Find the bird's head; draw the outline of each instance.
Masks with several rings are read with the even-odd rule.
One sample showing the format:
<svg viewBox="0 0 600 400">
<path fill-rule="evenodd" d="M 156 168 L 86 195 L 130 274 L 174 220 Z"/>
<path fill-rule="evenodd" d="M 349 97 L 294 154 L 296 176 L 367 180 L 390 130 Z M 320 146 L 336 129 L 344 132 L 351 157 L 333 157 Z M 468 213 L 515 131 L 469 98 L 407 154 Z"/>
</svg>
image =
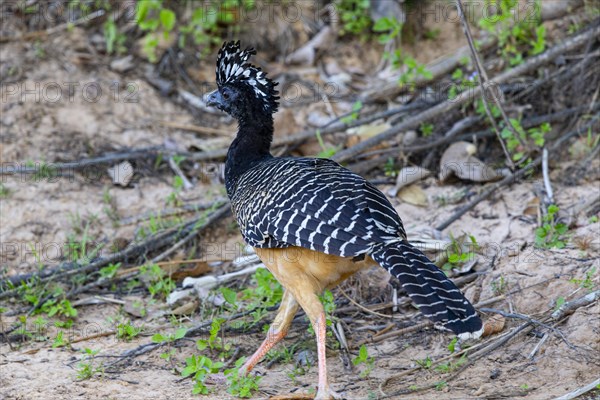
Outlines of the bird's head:
<svg viewBox="0 0 600 400">
<path fill-rule="evenodd" d="M 218 108 L 239 119 L 247 115 L 264 114 L 270 115 L 276 112 L 278 107 L 278 93 L 275 89 L 276 83 L 269 79 L 261 69 L 247 62 L 251 55 L 257 54 L 255 50 L 251 48 L 240 50 L 240 42 L 225 42 L 218 54 L 216 68 L 216 80 L 218 89 L 208 95 L 207 104 Z"/>
</svg>

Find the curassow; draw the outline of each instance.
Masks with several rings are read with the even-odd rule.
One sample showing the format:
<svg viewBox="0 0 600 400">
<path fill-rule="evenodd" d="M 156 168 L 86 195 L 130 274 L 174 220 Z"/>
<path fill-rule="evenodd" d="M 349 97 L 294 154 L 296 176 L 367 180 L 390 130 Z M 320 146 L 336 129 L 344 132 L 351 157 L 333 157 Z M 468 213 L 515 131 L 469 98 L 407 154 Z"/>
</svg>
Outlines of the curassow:
<svg viewBox="0 0 600 400">
<path fill-rule="evenodd" d="M 241 50 L 239 41 L 224 43 L 217 56 L 216 79 L 218 89 L 208 95 L 207 103 L 228 113 L 239 122 L 238 132 L 228 151 L 225 167 L 226 189 L 244 240 L 255 249 L 257 254 L 284 288 L 281 305 L 264 341 L 243 366 L 241 372 L 248 373 L 274 345 L 285 336 L 299 305 L 307 313 L 316 334 L 318 361 L 318 385 L 316 399 L 327 399 L 336 395 L 328 386 L 325 349 L 326 327 L 324 309 L 318 297 L 324 289 L 335 286 L 359 270 L 377 263 L 398 279 L 421 312 L 440 326 L 452 331 L 462 339 L 479 337 L 482 332 L 482 322 L 473 307 L 454 284 L 420 251 L 408 243 L 400 217 L 385 196 L 374 186 L 358 175 L 330 160 L 315 158 L 275 157 L 269 152 L 273 136 L 273 114 L 277 111 L 279 98 L 273 81 L 259 68 L 247 62 L 256 51 L 252 49 Z"/>
</svg>

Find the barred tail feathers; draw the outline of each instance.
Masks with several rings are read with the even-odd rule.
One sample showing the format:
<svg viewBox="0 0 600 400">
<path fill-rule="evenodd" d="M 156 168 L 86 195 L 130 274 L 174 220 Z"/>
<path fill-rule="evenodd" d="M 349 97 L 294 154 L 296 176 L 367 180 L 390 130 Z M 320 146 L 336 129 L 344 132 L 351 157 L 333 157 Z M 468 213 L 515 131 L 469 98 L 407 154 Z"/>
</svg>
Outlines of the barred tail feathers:
<svg viewBox="0 0 600 400">
<path fill-rule="evenodd" d="M 461 339 L 478 338 L 483 333 L 483 324 L 474 308 L 450 279 L 419 250 L 407 242 L 404 241 L 386 245 L 374 251 L 370 256 L 391 274 L 400 280 L 404 288 L 422 313 L 434 322 L 452 331 Z"/>
</svg>

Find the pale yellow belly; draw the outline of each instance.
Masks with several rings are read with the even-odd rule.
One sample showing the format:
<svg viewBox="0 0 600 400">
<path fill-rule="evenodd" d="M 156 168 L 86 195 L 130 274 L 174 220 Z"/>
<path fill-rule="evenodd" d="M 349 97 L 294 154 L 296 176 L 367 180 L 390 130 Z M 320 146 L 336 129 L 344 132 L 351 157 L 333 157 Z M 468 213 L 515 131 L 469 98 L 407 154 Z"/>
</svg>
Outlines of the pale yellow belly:
<svg viewBox="0 0 600 400">
<path fill-rule="evenodd" d="M 281 284 L 287 288 L 299 284 L 311 286 L 313 293 L 320 294 L 323 290 L 337 285 L 361 269 L 369 267 L 377 263 L 367 255 L 364 260 L 358 261 L 348 258 L 330 255 L 299 247 L 290 247 L 283 249 L 267 249 L 255 248 L 256 253 Z"/>
</svg>

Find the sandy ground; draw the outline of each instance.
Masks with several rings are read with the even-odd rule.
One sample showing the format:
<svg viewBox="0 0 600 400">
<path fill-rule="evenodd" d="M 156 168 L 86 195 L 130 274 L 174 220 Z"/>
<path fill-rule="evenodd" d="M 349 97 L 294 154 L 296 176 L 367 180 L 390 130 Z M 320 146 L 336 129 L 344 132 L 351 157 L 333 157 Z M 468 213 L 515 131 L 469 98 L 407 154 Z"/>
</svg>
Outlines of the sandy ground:
<svg viewBox="0 0 600 400">
<path fill-rule="evenodd" d="M 44 41 L 43 57 L 33 42 L 4 44 L 0 49 L 2 67 L 17 66 L 22 77 L 15 83 L 17 92 L 2 99 L 0 124 L 2 141 L 0 155 L 5 165 L 78 160 L 125 148 L 170 144 L 179 150 L 221 148 L 232 136 L 209 137 L 159 125 L 164 120 L 211 126 L 234 132 L 234 125 L 211 114 L 200 120 L 156 91 L 138 70 L 123 75 L 108 69 L 109 58 L 93 64 L 81 63 L 78 54 L 87 45 L 77 30 Z M 79 314 L 68 337 L 88 337 L 114 329 L 114 320 L 126 315 L 138 326 L 144 326 L 144 333 L 129 342 L 117 340 L 112 333 L 73 344 L 72 349 L 50 347 L 58 329 L 48 324 L 39 334 L 51 340 L 0 345 L 0 397 L 4 399 L 192 399 L 192 381 L 182 379 L 179 373 L 186 357 L 198 353 L 192 340 L 177 345 L 171 362 L 160 358 L 160 349 L 137 358 L 90 380 L 78 380 L 76 376 L 84 347 L 99 351 L 95 364 L 108 366 L 124 351 L 149 342 L 151 334 L 175 330 L 165 317 L 137 318 L 125 313 L 117 303 L 78 306 Z M 553 309 L 559 296 L 571 301 L 587 292 L 571 279 L 583 279 L 592 268 L 597 268 L 592 277 L 593 288 L 599 288 L 600 222 L 589 222 L 589 216 L 576 214 L 567 248 L 560 250 L 541 250 L 533 247 L 536 220 L 524 212 L 539 182 L 537 178 L 510 186 L 479 205 L 445 232 L 474 234 L 481 246 L 476 267 L 483 275 L 462 288 L 475 303 L 495 297 L 499 283 L 504 282 L 505 299 L 487 306 L 537 318 Z M 48 265 L 57 265 L 70 235 L 85 225 L 98 241 L 110 242 L 116 237 L 131 238 L 141 227 L 135 224 L 114 226 L 107 211 L 107 195 L 120 220 L 165 207 L 172 188 L 172 172 L 166 167 L 154 171 L 150 162 L 136 161 L 133 183 L 124 188 L 113 184 L 104 169 L 37 181 L 24 177 L 2 177 L 10 195 L 0 201 L 0 236 L 2 243 L 2 267 L 8 275 L 35 270 L 37 264 L 31 249 L 32 244 Z M 440 391 L 430 390 L 397 398 L 423 399 L 508 398 L 547 399 L 565 394 L 598 378 L 600 367 L 600 307 L 597 303 L 580 309 L 559 323 L 540 346 L 544 330 L 537 328 L 528 335 L 520 335 L 472 365 Z M 447 356 L 450 336 L 435 331 L 424 330 L 368 345 L 376 366 L 368 378 L 358 378 L 359 369 L 345 366 L 339 351 L 330 349 L 328 358 L 332 387 L 348 399 L 379 398 L 381 381 L 415 365 L 415 360 Z M 392 199 L 409 230 L 426 230 L 447 218 L 457 206 L 436 201 L 466 188 L 476 194 L 482 186 L 457 183 L 442 185 L 432 177 L 419 184 L 428 197 L 428 206 L 418 207 Z M 552 177 L 558 205 L 568 212 L 599 192 L 599 160 L 595 160 L 585 176 L 567 176 L 565 166 L 556 161 Z M 276 363 L 268 370 L 263 362 L 256 370 L 263 375 L 257 399 L 276 394 L 306 392 L 316 384 L 316 367 L 311 367 L 307 374 L 290 377 L 293 366 Z M 390 382 L 382 389 L 389 394 L 405 387 L 446 380 L 449 375 L 427 369 Z M 181 194 L 181 201 L 190 204 L 207 201 L 223 195 L 222 185 L 197 181 L 192 189 Z M 387 321 L 357 312 L 346 324 L 349 342 L 357 343 L 375 330 L 356 330 L 366 324 L 385 325 Z M 229 218 L 206 237 L 217 243 L 242 243 Z M 262 340 L 261 332 L 228 338 L 240 348 L 239 355 L 250 355 Z M 303 323 L 296 326 L 284 343 L 288 345 L 299 342 L 314 353 L 314 344 Z M 363 273 L 360 278 L 368 286 L 381 287 L 381 274 Z M 223 387 L 214 387 L 207 399 L 231 398 Z M 150 304 L 148 296 L 138 294 L 130 297 L 142 299 L 155 309 L 164 307 L 163 303 Z M 461 43 L 448 33 L 448 52 Z M 521 320 L 508 319 L 505 331 L 521 324 Z M 191 326 L 201 321 L 196 314 L 183 324 Z M 8 327 L 15 318 L 2 317 L 2 328 Z M 208 75 L 213 67 L 207 64 L 200 67 Z M 102 95 L 85 92 L 101 88 Z M 35 331 L 32 317 L 28 322 L 29 329 Z M 134 96 L 122 88 L 133 87 Z M 17 305 L 3 301 L 10 310 Z M 288 119 L 278 125 L 290 127 Z M 77 300 L 92 297 L 83 293 Z M 118 295 L 117 300 L 134 301 Z M 69 82 L 79 85 L 69 90 Z M 534 357 L 528 356 L 539 345 Z"/>
</svg>

